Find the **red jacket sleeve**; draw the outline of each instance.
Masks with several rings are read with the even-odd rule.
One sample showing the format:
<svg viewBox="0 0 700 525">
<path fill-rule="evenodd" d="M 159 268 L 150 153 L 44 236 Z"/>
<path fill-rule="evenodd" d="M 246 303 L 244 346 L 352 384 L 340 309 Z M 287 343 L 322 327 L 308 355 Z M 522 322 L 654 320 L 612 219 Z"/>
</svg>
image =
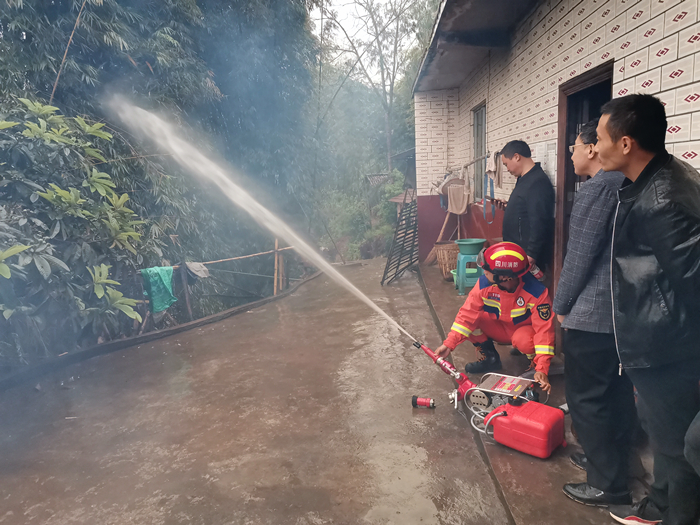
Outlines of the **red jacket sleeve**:
<svg viewBox="0 0 700 525">
<path fill-rule="evenodd" d="M 457 315 L 449 333 L 443 344 L 453 350 L 458 345 L 468 338 L 476 327 L 475 324 L 477 319 L 483 308 L 483 302 L 481 298 L 481 289 L 477 284 L 470 292 L 464 304 L 460 309 Z"/>
<path fill-rule="evenodd" d="M 536 371 L 542 372 L 548 374 L 550 362 L 554 354 L 555 336 L 553 312 L 551 300 L 549 296 L 549 292 L 545 290 L 540 297 L 535 300 L 535 306 L 531 318 L 534 331 L 533 341 L 536 355 L 534 360 Z"/>
</svg>

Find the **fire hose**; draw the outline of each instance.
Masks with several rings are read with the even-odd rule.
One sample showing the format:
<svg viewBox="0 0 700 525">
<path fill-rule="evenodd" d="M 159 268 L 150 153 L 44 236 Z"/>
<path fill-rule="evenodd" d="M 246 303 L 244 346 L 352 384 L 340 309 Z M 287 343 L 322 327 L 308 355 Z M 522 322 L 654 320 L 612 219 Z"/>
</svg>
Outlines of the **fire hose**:
<svg viewBox="0 0 700 525">
<path fill-rule="evenodd" d="M 523 378 L 490 373 L 484 375 L 478 385 L 470 380 L 467 375 L 458 371 L 452 363 L 439 356 L 428 347 L 415 340 L 413 345 L 424 352 L 437 365 L 456 382 L 457 386 L 448 396 L 455 409 L 459 410 L 461 402 L 471 413 L 470 424 L 475 430 L 492 438 L 500 444 L 540 458 L 548 458 L 558 446 L 566 446 L 564 435 L 564 411 L 538 402 L 536 394 L 533 389 L 535 381 Z M 418 397 L 414 396 L 413 406 L 436 406 L 417 402 Z"/>
</svg>

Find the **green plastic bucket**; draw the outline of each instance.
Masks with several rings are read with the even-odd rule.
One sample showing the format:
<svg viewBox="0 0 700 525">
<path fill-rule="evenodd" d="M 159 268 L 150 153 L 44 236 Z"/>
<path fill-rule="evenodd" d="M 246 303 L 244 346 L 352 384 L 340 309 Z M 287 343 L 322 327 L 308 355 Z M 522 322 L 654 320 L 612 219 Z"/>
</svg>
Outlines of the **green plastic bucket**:
<svg viewBox="0 0 700 525">
<path fill-rule="evenodd" d="M 461 254 L 470 255 L 475 255 L 479 253 L 483 247 L 483 246 L 487 239 L 459 239 L 454 242 L 459 246 L 459 250 Z"/>
</svg>

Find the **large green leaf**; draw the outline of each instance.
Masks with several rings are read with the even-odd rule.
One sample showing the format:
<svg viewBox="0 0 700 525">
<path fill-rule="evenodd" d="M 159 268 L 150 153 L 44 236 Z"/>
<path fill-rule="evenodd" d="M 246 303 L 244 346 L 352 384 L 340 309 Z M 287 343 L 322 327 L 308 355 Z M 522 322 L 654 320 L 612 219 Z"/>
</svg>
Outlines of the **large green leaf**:
<svg viewBox="0 0 700 525">
<path fill-rule="evenodd" d="M 34 255 L 33 260 L 36 267 L 42 277 L 47 281 L 51 274 L 51 268 L 49 263 L 43 256 L 39 255 Z"/>
<path fill-rule="evenodd" d="M 52 255 L 44 255 L 44 258 L 51 264 L 58 267 L 67 272 L 70 272 L 70 268 L 61 260 L 59 258 L 55 257 Z"/>
<path fill-rule="evenodd" d="M 3 261 L 8 258 L 14 255 L 22 252 L 30 248 L 29 246 L 21 245 L 16 245 L 0 253 L 0 261 Z"/>
<path fill-rule="evenodd" d="M 142 319 L 139 313 L 137 312 L 130 306 L 121 303 L 114 306 L 121 311 L 131 319 L 135 319 L 140 322 L 142 322 Z"/>
</svg>

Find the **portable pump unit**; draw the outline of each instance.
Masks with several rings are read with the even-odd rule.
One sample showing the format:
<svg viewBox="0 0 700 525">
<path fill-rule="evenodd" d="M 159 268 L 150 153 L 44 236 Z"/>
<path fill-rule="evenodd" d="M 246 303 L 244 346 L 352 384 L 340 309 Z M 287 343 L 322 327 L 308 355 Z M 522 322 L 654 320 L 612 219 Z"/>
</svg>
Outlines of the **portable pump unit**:
<svg viewBox="0 0 700 525">
<path fill-rule="evenodd" d="M 490 436 L 498 443 L 533 456 L 547 459 L 558 446 L 565 446 L 564 412 L 560 409 L 537 402 L 538 395 L 534 390 L 534 381 L 524 378 L 490 373 L 484 375 L 479 385 L 471 382 L 465 374 L 458 372 L 450 362 L 438 356 L 428 347 L 418 342 L 414 342 L 414 346 L 424 351 L 443 371 L 454 379 L 459 387 L 449 394 L 449 399 L 459 411 L 461 403 L 471 414 L 471 424 L 477 430 Z"/>
</svg>

